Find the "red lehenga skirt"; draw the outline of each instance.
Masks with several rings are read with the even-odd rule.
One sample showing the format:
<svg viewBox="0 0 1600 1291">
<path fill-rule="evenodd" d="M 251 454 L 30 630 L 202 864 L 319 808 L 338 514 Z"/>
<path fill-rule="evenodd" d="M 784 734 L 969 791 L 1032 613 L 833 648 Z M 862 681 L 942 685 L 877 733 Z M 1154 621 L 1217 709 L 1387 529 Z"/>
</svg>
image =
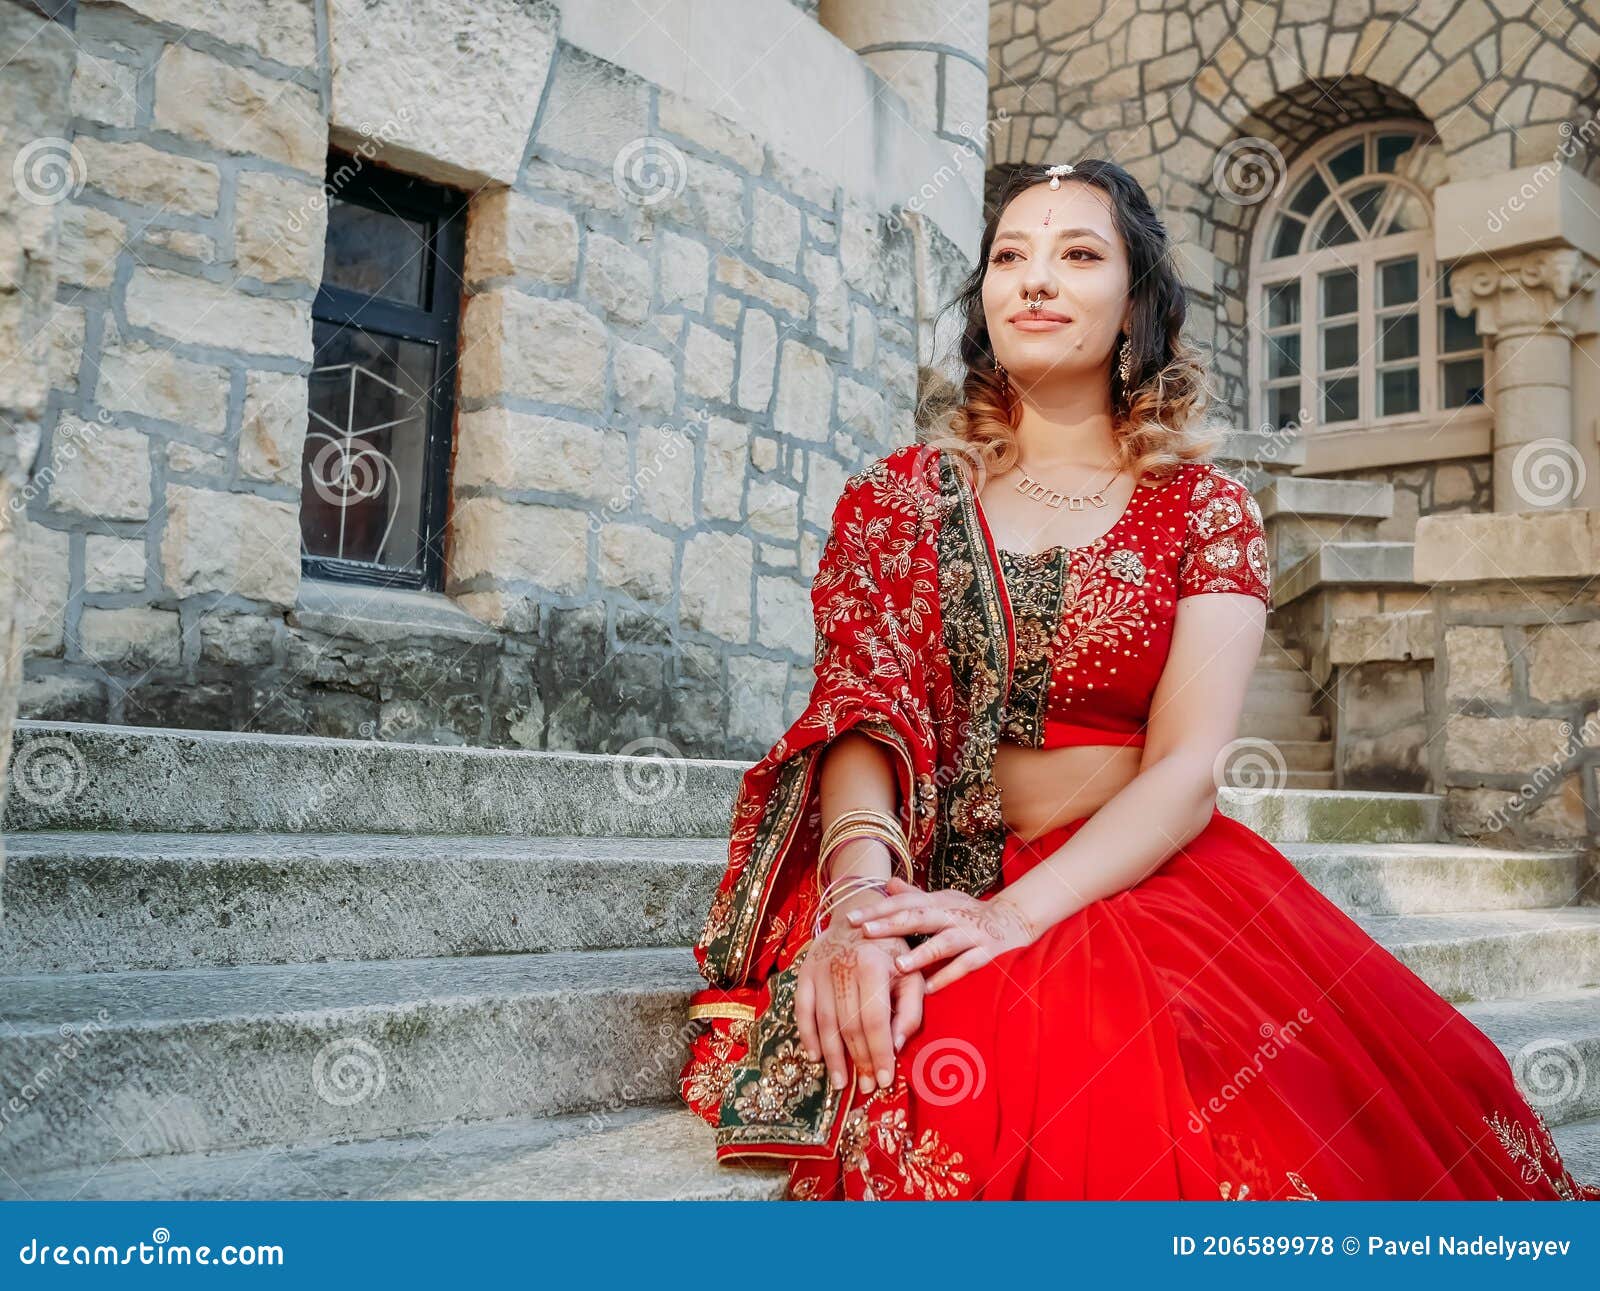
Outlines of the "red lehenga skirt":
<svg viewBox="0 0 1600 1291">
<path fill-rule="evenodd" d="M 1600 1199 L 1600 1185 L 1579 1182 L 1566 1170 L 1542 1116 L 1520 1094 L 1507 1059 L 1493 1042 L 1319 891 L 1269 841 L 1217 810 L 1204 830 L 1145 880 L 1062 921 L 1031 946 L 1013 950 L 926 998 L 923 1026 L 905 1043 L 893 1083 L 850 1109 L 836 1156 L 795 1162 L 788 1194 L 797 1199 L 1204 1199 Z M 1028 843 L 1014 833 L 1006 841 L 1003 875 L 1010 883 L 1046 857 L 1088 819 L 1086 815 Z"/>
</svg>

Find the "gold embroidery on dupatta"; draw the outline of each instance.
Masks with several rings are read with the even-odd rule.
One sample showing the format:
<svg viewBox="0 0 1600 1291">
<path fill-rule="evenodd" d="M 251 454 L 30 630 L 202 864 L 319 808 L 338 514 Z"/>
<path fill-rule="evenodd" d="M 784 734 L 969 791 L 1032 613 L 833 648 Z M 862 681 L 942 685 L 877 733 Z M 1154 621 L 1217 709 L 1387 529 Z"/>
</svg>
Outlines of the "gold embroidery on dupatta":
<svg viewBox="0 0 1600 1291">
<path fill-rule="evenodd" d="M 1005 592 L 985 541 L 971 486 L 955 462 L 940 454 L 938 462 L 944 518 L 939 530 L 938 548 L 944 641 L 959 702 L 952 718 L 959 730 L 949 741 L 955 751 L 953 781 L 944 787 L 944 806 L 936 823 L 936 837 L 929 867 L 929 888 L 954 888 L 979 897 L 1000 881 L 1005 828 L 992 768 L 1012 667 L 1012 648 L 1006 629 Z"/>
<path fill-rule="evenodd" d="M 845 1116 L 838 1153 L 842 1171 L 859 1173 L 868 1199 L 889 1199 L 898 1195 L 919 1196 L 924 1200 L 957 1199 L 964 1185 L 972 1182 L 969 1172 L 959 1168 L 964 1156 L 944 1141 L 937 1129 L 927 1128 L 916 1141 L 908 1127 L 905 1107 L 882 1106 L 900 1094 L 902 1101 L 908 1092 L 903 1075 L 898 1074 L 888 1089 L 879 1089 Z M 868 1148 L 875 1146 L 894 1165 L 894 1176 L 873 1172 Z"/>
<path fill-rule="evenodd" d="M 1521 1123 L 1507 1119 L 1498 1110 L 1482 1118 L 1491 1128 L 1504 1149 L 1519 1165 L 1522 1181 L 1532 1185 L 1542 1180 L 1548 1183 L 1562 1200 L 1576 1200 L 1582 1187 L 1565 1166 L 1552 1134 L 1539 1109 L 1529 1104 L 1528 1109 L 1536 1119 L 1538 1136 L 1542 1140 L 1543 1150 Z M 1546 1156 L 1560 1167 L 1559 1173 L 1552 1173 L 1546 1163 Z"/>
</svg>

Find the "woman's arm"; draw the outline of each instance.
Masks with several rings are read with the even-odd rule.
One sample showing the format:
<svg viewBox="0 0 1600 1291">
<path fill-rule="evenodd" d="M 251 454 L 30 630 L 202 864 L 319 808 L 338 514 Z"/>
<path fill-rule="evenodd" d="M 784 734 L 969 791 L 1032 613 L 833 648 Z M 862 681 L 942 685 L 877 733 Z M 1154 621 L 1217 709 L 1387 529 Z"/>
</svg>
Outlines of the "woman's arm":
<svg viewBox="0 0 1600 1291">
<path fill-rule="evenodd" d="M 1205 828 L 1215 807 L 1220 755 L 1236 737 L 1248 684 L 1258 659 L 1265 628 L 1265 604 L 1251 595 L 1217 593 L 1180 598 L 1169 656 L 1153 697 L 1140 770 L 1059 848 L 995 899 L 1008 899 L 1021 910 L 1035 936 L 1089 904 L 1141 882 Z"/>
<path fill-rule="evenodd" d="M 832 909 L 828 927 L 803 964 L 796 992 L 796 1018 L 802 1040 L 812 1060 L 826 1060 L 835 1087 L 844 1087 L 847 1050 L 861 1076 L 862 1093 L 892 1082 L 896 1050 L 921 1021 L 921 975 L 897 975 L 891 956 L 906 943 L 865 943 L 863 935 L 843 919 L 848 910 L 880 900 L 879 893 L 868 890 L 849 896 Z M 819 798 L 822 831 L 846 811 L 869 807 L 895 816 L 899 794 L 893 753 L 883 742 L 852 729 L 832 739 L 821 755 Z M 855 874 L 887 879 L 894 871 L 894 859 L 887 845 L 877 839 L 857 837 L 834 849 L 823 882 Z"/>
<path fill-rule="evenodd" d="M 1220 592 L 1181 598 L 1168 659 L 1153 697 L 1140 771 L 1052 854 L 988 901 L 978 901 L 959 893 L 920 893 L 897 888 L 890 896 L 849 917 L 871 936 L 936 933 L 896 962 L 902 970 L 921 969 L 943 958 L 951 961 L 927 979 L 927 991 L 938 989 L 1007 950 L 1034 941 L 1047 929 L 1096 900 L 1118 893 L 1150 875 L 1206 826 L 1214 809 L 1220 755 L 1236 735 L 1246 692 L 1264 637 L 1265 605 L 1255 596 Z"/>
</svg>

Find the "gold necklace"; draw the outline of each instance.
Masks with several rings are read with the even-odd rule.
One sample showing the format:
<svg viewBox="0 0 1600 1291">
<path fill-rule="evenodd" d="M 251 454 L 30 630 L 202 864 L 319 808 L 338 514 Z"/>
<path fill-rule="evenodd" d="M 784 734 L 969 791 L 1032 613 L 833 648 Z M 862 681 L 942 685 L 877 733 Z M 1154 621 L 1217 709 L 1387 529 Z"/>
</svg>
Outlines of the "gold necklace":
<svg viewBox="0 0 1600 1291">
<path fill-rule="evenodd" d="M 1116 467 L 1111 476 L 1100 489 L 1086 494 L 1065 494 L 1036 479 L 1024 470 L 1015 486 L 1016 490 L 1031 500 L 1040 502 L 1054 509 L 1060 509 L 1065 502 L 1068 510 L 1082 511 L 1086 500 L 1098 508 L 1103 508 L 1107 501 L 1102 490 L 1121 474 L 1122 467 Z"/>
</svg>

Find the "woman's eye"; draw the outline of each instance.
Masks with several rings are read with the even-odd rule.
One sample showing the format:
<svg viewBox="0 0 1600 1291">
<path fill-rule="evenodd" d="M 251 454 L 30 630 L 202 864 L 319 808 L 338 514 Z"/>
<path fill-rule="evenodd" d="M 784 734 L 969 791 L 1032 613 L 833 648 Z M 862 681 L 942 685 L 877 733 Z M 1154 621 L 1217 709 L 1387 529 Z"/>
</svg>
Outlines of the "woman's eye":
<svg viewBox="0 0 1600 1291">
<path fill-rule="evenodd" d="M 991 259 L 991 263 L 1002 263 L 1005 256 L 1017 254 L 1014 250 L 1008 248 L 996 253 Z"/>
<path fill-rule="evenodd" d="M 1093 252 L 1085 248 L 1074 248 L 1066 253 L 1069 257 L 1075 255 L 1082 254 L 1092 260 L 1096 260 L 1101 258 Z"/>
</svg>

